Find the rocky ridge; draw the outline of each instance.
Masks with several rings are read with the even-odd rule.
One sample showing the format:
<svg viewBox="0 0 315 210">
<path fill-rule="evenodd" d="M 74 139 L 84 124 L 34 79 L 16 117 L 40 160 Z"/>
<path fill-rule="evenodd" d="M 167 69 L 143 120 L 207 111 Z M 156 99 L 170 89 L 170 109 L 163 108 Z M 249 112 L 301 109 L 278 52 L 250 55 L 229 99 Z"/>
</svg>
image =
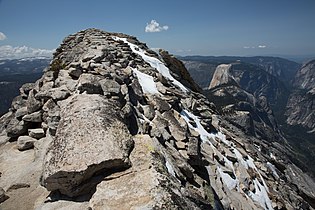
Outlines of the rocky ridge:
<svg viewBox="0 0 315 210">
<path fill-rule="evenodd" d="M 286 113 L 287 117 L 287 123 L 291 125 L 300 125 L 310 130 L 313 134 L 315 131 L 315 114 L 314 110 L 315 90 L 315 59 L 302 66 L 297 73 L 295 77 L 293 85 L 294 89 L 291 94 L 288 101 Z"/>
<path fill-rule="evenodd" d="M 248 135 L 239 128 L 221 117 L 213 104 L 207 100 L 181 63 L 163 51 L 158 55 L 134 37 L 122 34 L 105 32 L 95 29 L 88 29 L 67 37 L 56 51 L 54 58 L 41 79 L 33 85 L 26 85 L 21 88 L 21 94 L 12 102 L 11 111 L 0 118 L 0 166 L 1 208 L 6 209 L 196 209 L 315 209 L 315 182 L 287 159 L 281 144 Z"/>
</svg>

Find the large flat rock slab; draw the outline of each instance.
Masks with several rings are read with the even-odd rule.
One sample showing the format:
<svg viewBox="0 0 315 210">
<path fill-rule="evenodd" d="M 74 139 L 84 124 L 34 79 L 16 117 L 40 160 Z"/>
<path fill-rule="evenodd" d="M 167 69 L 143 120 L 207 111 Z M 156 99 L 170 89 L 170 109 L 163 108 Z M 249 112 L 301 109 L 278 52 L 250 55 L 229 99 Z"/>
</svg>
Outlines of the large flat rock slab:
<svg viewBox="0 0 315 210">
<path fill-rule="evenodd" d="M 0 179 L 0 188 L 2 188 L 7 192 L 5 193 L 9 198 L 2 203 L 0 203 L 0 209 L 19 209 L 21 210 L 36 209 L 36 203 L 44 203 L 49 193 L 46 189 L 40 186 L 39 182 L 39 178 L 42 171 L 43 157 L 41 153 L 47 149 L 47 145 L 51 141 L 50 137 L 46 137 L 39 140 L 35 143 L 35 150 L 27 150 L 22 152 L 17 149 L 17 142 L 9 143 L 0 146 L 0 170 L 1 174 Z"/>
<path fill-rule="evenodd" d="M 125 168 L 129 166 L 129 160 L 128 156 L 133 144 L 130 134 L 120 115 L 120 111 L 119 106 L 116 102 L 99 95 L 94 94 L 90 95 L 86 94 L 71 96 L 62 107 L 61 114 L 61 119 L 54 139 L 47 151 L 43 168 L 42 183 L 49 191 L 59 190 L 63 194 L 72 197 L 82 194 L 87 193 L 87 185 L 88 181 L 96 172 L 109 173 L 113 170 L 117 170 Z M 84 183 L 84 187 L 80 186 Z"/>
<path fill-rule="evenodd" d="M 94 210 L 113 209 L 152 209 L 155 204 L 158 197 L 155 193 L 158 191 L 159 181 L 158 179 L 161 175 L 151 166 L 154 164 L 151 152 L 154 148 L 152 140 L 149 135 L 139 135 L 134 137 L 135 146 L 130 156 L 130 159 L 132 163 L 132 167 L 125 171 L 115 173 L 105 179 L 99 184 L 97 186 L 96 191 L 90 201 L 90 205 Z"/>
</svg>

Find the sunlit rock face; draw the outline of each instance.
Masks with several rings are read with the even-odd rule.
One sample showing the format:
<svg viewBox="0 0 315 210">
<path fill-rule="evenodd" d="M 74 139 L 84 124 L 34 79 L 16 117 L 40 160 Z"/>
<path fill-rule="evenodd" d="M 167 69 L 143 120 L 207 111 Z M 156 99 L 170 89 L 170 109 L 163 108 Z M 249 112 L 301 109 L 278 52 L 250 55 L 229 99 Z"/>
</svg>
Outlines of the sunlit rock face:
<svg viewBox="0 0 315 210">
<path fill-rule="evenodd" d="M 195 84 L 181 62 L 162 50 L 160 56 L 134 37 L 123 34 L 106 32 L 95 29 L 88 29 L 67 37 L 56 51 L 54 58 L 41 79 L 28 91 L 23 93 L 12 105 L 12 109 L 0 119 L 6 125 L 1 127 L 0 165 L 1 173 L 1 208 L 8 209 L 188 209 L 305 209 L 314 207 L 314 182 L 287 158 L 282 145 L 248 134 L 238 127 L 222 118 L 213 103 L 199 92 L 200 88 Z M 33 145 L 22 151 L 18 150 L 16 140 L 31 137 Z M 246 113 L 238 113 L 243 117 L 246 123 Z"/>
<path fill-rule="evenodd" d="M 306 128 L 315 134 L 315 111 L 314 107 L 315 97 L 315 60 L 312 60 L 304 65 L 297 73 L 295 77 L 293 85 L 295 89 L 290 96 L 287 106 L 287 113 L 286 111 L 287 119 L 287 123 L 291 125 L 300 125 Z"/>
</svg>

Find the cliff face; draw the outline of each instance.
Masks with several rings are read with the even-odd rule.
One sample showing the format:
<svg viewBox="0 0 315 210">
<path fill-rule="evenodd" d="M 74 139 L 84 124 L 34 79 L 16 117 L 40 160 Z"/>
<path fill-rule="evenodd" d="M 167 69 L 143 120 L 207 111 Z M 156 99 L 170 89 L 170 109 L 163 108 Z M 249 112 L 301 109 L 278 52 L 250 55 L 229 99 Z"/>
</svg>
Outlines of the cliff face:
<svg viewBox="0 0 315 210">
<path fill-rule="evenodd" d="M 260 56 L 250 57 L 226 56 L 188 56 L 184 57 L 179 57 L 184 63 L 186 67 L 194 79 L 203 89 L 208 87 L 217 66 L 221 64 L 242 63 L 250 64 L 255 67 L 258 71 L 262 70 L 272 76 L 283 82 L 286 87 L 290 89 L 292 86 L 292 82 L 297 71 L 300 67 L 300 64 L 289 60 L 277 57 Z"/>
<path fill-rule="evenodd" d="M 209 89 L 222 85 L 229 84 L 237 84 L 234 78 L 230 72 L 231 64 L 222 64 L 217 67 L 212 79 L 209 86 Z"/>
<path fill-rule="evenodd" d="M 204 89 L 208 88 L 209 85 L 214 72 L 216 68 L 219 64 L 215 62 L 213 63 L 203 62 L 196 60 L 198 61 L 193 60 L 189 60 L 189 58 L 186 59 L 188 60 L 182 60 L 186 58 L 180 58 L 189 72 L 192 77 L 202 89 Z"/>
<path fill-rule="evenodd" d="M 312 60 L 304 65 L 297 73 L 295 77 L 293 85 L 294 89 L 288 100 L 286 115 L 287 115 L 287 123 L 291 125 L 300 125 L 311 131 L 313 134 L 315 131 L 315 106 L 314 108 L 315 100 L 315 60 Z"/>
<path fill-rule="evenodd" d="M 214 72 L 208 77 L 209 81 L 207 90 L 224 84 L 233 85 L 237 86 L 247 92 L 255 96 L 257 99 L 262 97 L 266 99 L 270 107 L 280 116 L 284 114 L 285 107 L 289 96 L 290 90 L 286 84 L 287 83 L 292 83 L 287 80 L 284 84 L 281 80 L 279 75 L 275 74 L 275 75 L 268 73 L 265 67 L 254 65 L 249 63 L 245 63 L 241 61 L 231 60 L 233 57 L 229 58 L 225 58 L 229 61 L 224 64 L 218 64 Z M 197 67 L 188 63 L 186 60 L 185 63 L 193 74 L 194 75 L 206 70 L 201 70 L 202 67 Z M 204 79 L 201 79 L 195 76 L 197 82 L 202 85 L 204 83 Z M 219 62 L 219 57 L 212 62 Z M 284 70 L 281 71 L 277 68 L 282 75 Z M 204 77 L 206 75 L 203 73 L 199 73 Z M 210 64 L 208 64 L 207 68 L 210 68 Z M 252 59 L 248 61 L 255 62 Z M 209 69 L 208 71 L 210 72 L 213 70 Z M 223 60 L 224 58 L 220 58 Z"/>
<path fill-rule="evenodd" d="M 238 64 L 222 64 L 217 67 L 209 86 L 209 89 L 204 91 L 204 93 L 210 101 L 213 101 L 224 117 L 237 126 L 245 131 L 249 135 L 260 137 L 269 141 L 283 141 L 280 134 L 281 133 L 279 129 L 272 111 L 269 106 L 268 100 L 268 96 L 272 98 L 277 97 L 276 94 L 269 93 L 269 95 L 266 94 L 266 91 L 271 88 L 267 82 L 264 86 L 263 81 L 267 78 L 258 76 L 257 74 L 267 75 L 266 73 L 256 72 L 252 72 L 249 70 L 240 68 Z"/>
<path fill-rule="evenodd" d="M 88 29 L 67 37 L 56 51 L 54 58 L 41 79 L 34 84 L 21 88 L 21 94 L 12 103 L 11 111 L 0 118 L 0 168 L 1 172 L 0 187 L 1 208 L 7 209 L 187 209 L 312 209 L 315 205 L 315 183 L 287 158 L 287 152 L 281 144 L 265 140 L 249 134 L 220 116 L 214 105 L 201 94 L 181 62 L 162 51 L 160 56 L 152 51 L 134 37 L 122 34 L 105 32 L 95 29 Z"/>
<path fill-rule="evenodd" d="M 243 61 L 248 62 L 252 64 L 257 65 L 270 74 L 277 78 L 281 81 L 285 83 L 289 88 L 291 85 L 297 70 L 298 70 L 300 66 L 301 65 L 297 63 L 292 61 L 281 58 L 275 57 L 270 57 L 256 56 L 256 57 L 240 59 Z"/>
</svg>

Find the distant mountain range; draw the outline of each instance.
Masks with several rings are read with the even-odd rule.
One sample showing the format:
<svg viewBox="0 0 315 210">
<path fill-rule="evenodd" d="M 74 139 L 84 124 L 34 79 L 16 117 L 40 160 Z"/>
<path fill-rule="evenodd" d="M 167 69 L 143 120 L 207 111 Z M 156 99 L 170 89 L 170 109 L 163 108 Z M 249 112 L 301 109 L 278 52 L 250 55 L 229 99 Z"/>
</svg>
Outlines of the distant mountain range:
<svg viewBox="0 0 315 210">
<path fill-rule="evenodd" d="M 29 74 L 38 73 L 42 72 L 44 68 L 48 66 L 50 61 L 51 61 L 51 58 L 43 57 L 28 57 L 30 58 L 14 59 L 10 59 L 0 60 L 0 75 L 2 76 L 6 75 L 23 74 Z"/>
<path fill-rule="evenodd" d="M 295 150 L 290 153 L 300 161 L 300 165 L 304 165 L 305 169 L 315 172 L 315 168 L 312 163 L 315 157 L 315 135 L 314 131 L 315 125 L 314 89 L 315 73 L 315 60 L 310 61 L 303 65 L 286 59 L 275 57 L 265 57 L 261 56 L 253 57 L 237 57 L 223 56 L 219 57 L 211 56 L 189 56 L 185 57 L 180 57 L 193 78 L 204 90 L 204 94 L 213 102 L 226 118 L 254 135 L 262 135 L 266 138 L 272 141 L 282 136 L 286 138 Z M 266 128 L 273 130 L 277 130 L 278 136 L 270 135 L 274 132 L 267 132 Z M 239 111 L 231 115 L 230 110 Z"/>
<path fill-rule="evenodd" d="M 1 100 L 0 107 L 0 115 L 8 111 L 9 108 L 14 97 L 19 94 L 19 89 L 22 85 L 26 83 L 33 82 L 40 78 L 43 73 L 43 69 L 47 67 L 52 59 L 44 57 L 31 57 L 33 58 L 13 59 L 0 60 L 0 102 Z"/>
<path fill-rule="evenodd" d="M 276 77 L 287 85 L 290 85 L 291 81 L 294 77 L 297 70 L 301 65 L 300 63 L 277 57 L 271 57 L 259 56 L 251 57 L 229 56 L 188 56 L 184 57 L 179 57 L 179 59 L 183 61 L 186 67 L 190 71 L 191 76 L 195 79 L 202 88 L 206 88 L 209 84 L 213 74 L 216 68 L 219 64 L 232 63 L 243 63 L 250 64 L 254 65 L 256 69 L 260 69 L 265 71 Z"/>
</svg>

